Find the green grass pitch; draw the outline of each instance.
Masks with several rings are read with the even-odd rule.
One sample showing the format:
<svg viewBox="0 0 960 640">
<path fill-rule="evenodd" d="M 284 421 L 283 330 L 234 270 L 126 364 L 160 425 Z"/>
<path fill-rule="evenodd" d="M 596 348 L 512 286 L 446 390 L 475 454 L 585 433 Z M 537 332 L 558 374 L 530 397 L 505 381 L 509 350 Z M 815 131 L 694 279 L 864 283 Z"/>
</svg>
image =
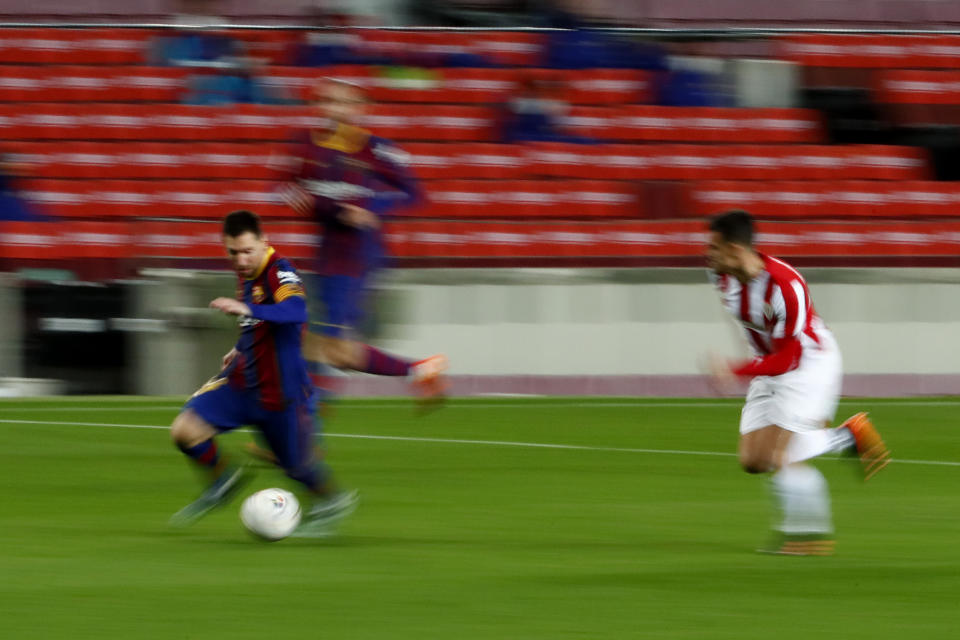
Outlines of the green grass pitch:
<svg viewBox="0 0 960 640">
<path fill-rule="evenodd" d="M 166 518 L 198 493 L 199 484 L 163 428 L 174 417 L 180 400 L 148 398 L 68 398 L 0 401 L 0 638 L 320 639 L 738 639 L 841 638 L 845 640 L 957 637 L 960 620 L 960 399 L 844 400 L 841 415 L 870 409 L 896 460 L 871 483 L 861 483 L 853 461 L 828 459 L 817 462 L 831 483 L 838 536 L 837 555 L 827 558 L 770 557 L 752 553 L 768 534 L 769 503 L 763 479 L 741 473 L 734 457 L 739 402 L 626 399 L 463 399 L 432 415 L 416 418 L 407 399 L 342 401 L 327 424 L 330 459 L 344 485 L 360 489 L 361 506 L 335 539 L 258 543 L 241 530 L 237 502 L 184 531 L 167 530 Z M 262 469 L 248 490 L 293 486 L 274 470 Z M 249 433 L 224 436 L 222 445 L 236 455 Z"/>
</svg>

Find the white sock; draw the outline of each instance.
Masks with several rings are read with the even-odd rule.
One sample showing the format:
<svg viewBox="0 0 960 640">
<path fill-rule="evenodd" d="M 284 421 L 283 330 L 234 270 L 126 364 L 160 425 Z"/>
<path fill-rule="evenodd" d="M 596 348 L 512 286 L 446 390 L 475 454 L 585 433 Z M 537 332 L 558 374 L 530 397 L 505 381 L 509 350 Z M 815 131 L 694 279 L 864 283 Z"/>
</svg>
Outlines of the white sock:
<svg viewBox="0 0 960 640">
<path fill-rule="evenodd" d="M 794 464 L 782 468 L 771 477 L 771 485 L 781 511 L 782 519 L 776 529 L 787 534 L 828 534 L 833 532 L 830 501 L 827 483 L 822 474 L 812 465 Z"/>
<path fill-rule="evenodd" d="M 845 427 L 836 428 L 792 433 L 784 455 L 783 465 L 785 466 L 811 459 L 826 453 L 839 452 L 854 446 L 855 441 L 849 429 Z"/>
</svg>

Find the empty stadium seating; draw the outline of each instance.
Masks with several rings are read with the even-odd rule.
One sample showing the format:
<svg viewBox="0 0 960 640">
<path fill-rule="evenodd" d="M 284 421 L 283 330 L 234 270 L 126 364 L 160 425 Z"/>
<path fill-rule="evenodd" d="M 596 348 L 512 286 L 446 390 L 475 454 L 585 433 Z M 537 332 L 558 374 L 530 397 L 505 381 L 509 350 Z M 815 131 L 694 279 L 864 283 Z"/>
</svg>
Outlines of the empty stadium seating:
<svg viewBox="0 0 960 640">
<path fill-rule="evenodd" d="M 0 148 L 27 169 L 22 192 L 45 211 L 65 219 L 57 230 L 4 223 L 3 257 L 46 259 L 57 257 L 219 257 L 221 248 L 212 222 L 233 208 L 248 207 L 271 219 L 272 235 L 306 255 L 315 249 L 315 235 L 279 200 L 276 160 L 290 153 L 291 133 L 317 123 L 315 110 L 305 104 L 318 77 L 342 78 L 365 86 L 374 100 L 363 123 L 375 132 L 401 142 L 410 155 L 412 171 L 424 182 L 428 198 L 386 229 L 391 249 L 401 257 L 477 258 L 519 257 L 694 256 L 702 253 L 703 217 L 729 207 L 746 207 L 768 221 L 765 235 L 783 255 L 903 254 L 957 255 L 960 231 L 951 220 L 960 204 L 960 189 L 933 181 L 926 151 L 901 145 L 829 145 L 822 115 L 814 110 L 659 106 L 657 71 L 590 69 L 574 72 L 541 69 L 546 38 L 541 34 L 500 32 L 469 33 L 362 31 L 353 40 L 358 53 L 385 59 L 415 50 L 431 55 L 461 54 L 490 64 L 484 67 L 432 67 L 413 74 L 396 74 L 367 63 L 315 68 L 290 67 L 298 32 L 232 31 L 263 64 L 259 71 L 265 85 L 299 104 L 210 107 L 178 104 L 195 69 L 150 66 L 148 51 L 159 31 L 144 29 L 12 29 L 0 33 Z M 809 69 L 856 72 L 898 123 L 960 121 L 960 36 L 887 37 L 815 35 L 782 37 L 780 55 Z M 502 144 L 503 104 L 530 78 L 545 80 L 569 107 L 561 118 L 565 132 L 594 144 L 550 142 Z M 79 235 L 76 244 L 65 241 L 67 233 Z"/>
</svg>

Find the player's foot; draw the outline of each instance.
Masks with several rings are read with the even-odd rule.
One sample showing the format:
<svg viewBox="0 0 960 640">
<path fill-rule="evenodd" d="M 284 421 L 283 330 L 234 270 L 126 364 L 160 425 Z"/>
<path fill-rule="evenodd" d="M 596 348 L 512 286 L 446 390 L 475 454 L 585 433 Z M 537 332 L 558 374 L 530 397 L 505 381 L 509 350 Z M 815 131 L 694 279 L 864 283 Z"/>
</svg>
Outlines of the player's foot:
<svg viewBox="0 0 960 640">
<path fill-rule="evenodd" d="M 446 355 L 438 354 L 414 363 L 411 369 L 411 383 L 417 400 L 419 411 L 424 412 L 437 408 L 445 402 L 449 385 L 446 373 L 449 365 Z"/>
<path fill-rule="evenodd" d="M 329 537 L 336 533 L 336 525 L 348 516 L 355 510 L 359 500 L 359 496 L 356 490 L 338 492 L 330 498 L 314 505 L 303 517 L 301 523 L 291 535 L 292 537 L 315 538 Z"/>
<path fill-rule="evenodd" d="M 834 553 L 835 543 L 832 535 L 823 533 L 805 534 L 787 534 L 777 532 L 768 544 L 756 550 L 758 553 L 778 555 L 805 556 L 829 556 Z"/>
<path fill-rule="evenodd" d="M 198 498 L 173 515 L 170 520 L 170 525 L 176 527 L 187 527 L 206 515 L 211 511 L 228 503 L 252 477 L 252 473 L 244 467 L 227 467 Z"/>
<path fill-rule="evenodd" d="M 861 412 L 846 420 L 841 426 L 848 428 L 855 439 L 856 449 L 863 467 L 864 480 L 868 480 L 890 463 L 890 453 L 877 430 L 868 418 L 866 413 Z"/>
</svg>

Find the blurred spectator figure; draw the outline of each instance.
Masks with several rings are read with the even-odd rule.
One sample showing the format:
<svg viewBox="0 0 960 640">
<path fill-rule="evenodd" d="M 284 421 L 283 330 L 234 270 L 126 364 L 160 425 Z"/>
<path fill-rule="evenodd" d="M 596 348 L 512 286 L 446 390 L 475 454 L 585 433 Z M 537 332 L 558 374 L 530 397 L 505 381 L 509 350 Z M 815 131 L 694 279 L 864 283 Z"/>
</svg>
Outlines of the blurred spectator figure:
<svg viewBox="0 0 960 640">
<path fill-rule="evenodd" d="M 732 98 L 722 90 L 720 79 L 709 73 L 687 69 L 676 69 L 664 74 L 660 87 L 658 103 L 667 106 L 690 107 L 708 107 L 733 106 L 731 102 Z"/>
<path fill-rule="evenodd" d="M 522 80 L 519 95 L 508 100 L 505 106 L 502 137 L 504 142 L 509 143 L 528 141 L 564 142 L 588 144 L 596 142 L 592 139 L 565 133 L 562 129 L 560 123 L 570 107 L 560 96 L 560 87 L 558 83 L 529 76 Z"/>
<path fill-rule="evenodd" d="M 257 62 L 250 59 L 238 59 L 233 67 L 216 70 L 208 73 L 196 74 L 187 79 L 188 92 L 181 99 L 181 103 L 196 105 L 253 104 L 280 104 L 292 102 L 292 100 L 275 94 L 276 88 L 269 88 L 256 77 Z"/>
<path fill-rule="evenodd" d="M 179 0 L 179 12 L 171 19 L 178 26 L 172 34 L 158 38 L 153 42 L 149 58 L 151 63 L 160 66 L 174 66 L 198 69 L 197 73 L 187 79 L 187 91 L 180 101 L 186 104 L 211 105 L 246 103 L 272 104 L 285 101 L 275 96 L 258 81 L 255 74 L 257 61 L 247 55 L 243 45 L 225 32 L 216 30 L 227 23 L 216 12 L 220 4 L 218 0 Z"/>
<path fill-rule="evenodd" d="M 0 221 L 41 221 L 50 219 L 35 210 L 33 206 L 18 193 L 16 182 L 17 177 L 22 174 L 23 167 L 9 154 L 0 153 Z"/>
<path fill-rule="evenodd" d="M 335 3 L 326 2 L 314 7 L 308 19 L 309 23 L 317 27 L 316 31 L 306 33 L 299 43 L 295 45 L 290 59 L 298 66 L 323 66 L 353 64 L 390 66 L 394 65 L 428 67 L 491 67 L 499 65 L 471 49 L 472 38 L 466 33 L 462 38 L 462 46 L 446 41 L 443 46 L 433 46 L 429 42 L 423 47 L 412 47 L 388 52 L 376 50 L 366 45 L 361 33 L 350 29 L 363 23 L 362 17 L 350 12 L 350 7 L 339 6 Z"/>
<path fill-rule="evenodd" d="M 587 29 L 585 24 L 574 14 L 558 9 L 546 3 L 541 3 L 539 26 L 559 30 L 547 32 L 547 41 L 543 65 L 550 68 L 569 69 L 600 68 L 623 69 L 664 70 L 668 67 L 666 52 L 659 46 L 624 40 L 603 32 Z"/>
</svg>

